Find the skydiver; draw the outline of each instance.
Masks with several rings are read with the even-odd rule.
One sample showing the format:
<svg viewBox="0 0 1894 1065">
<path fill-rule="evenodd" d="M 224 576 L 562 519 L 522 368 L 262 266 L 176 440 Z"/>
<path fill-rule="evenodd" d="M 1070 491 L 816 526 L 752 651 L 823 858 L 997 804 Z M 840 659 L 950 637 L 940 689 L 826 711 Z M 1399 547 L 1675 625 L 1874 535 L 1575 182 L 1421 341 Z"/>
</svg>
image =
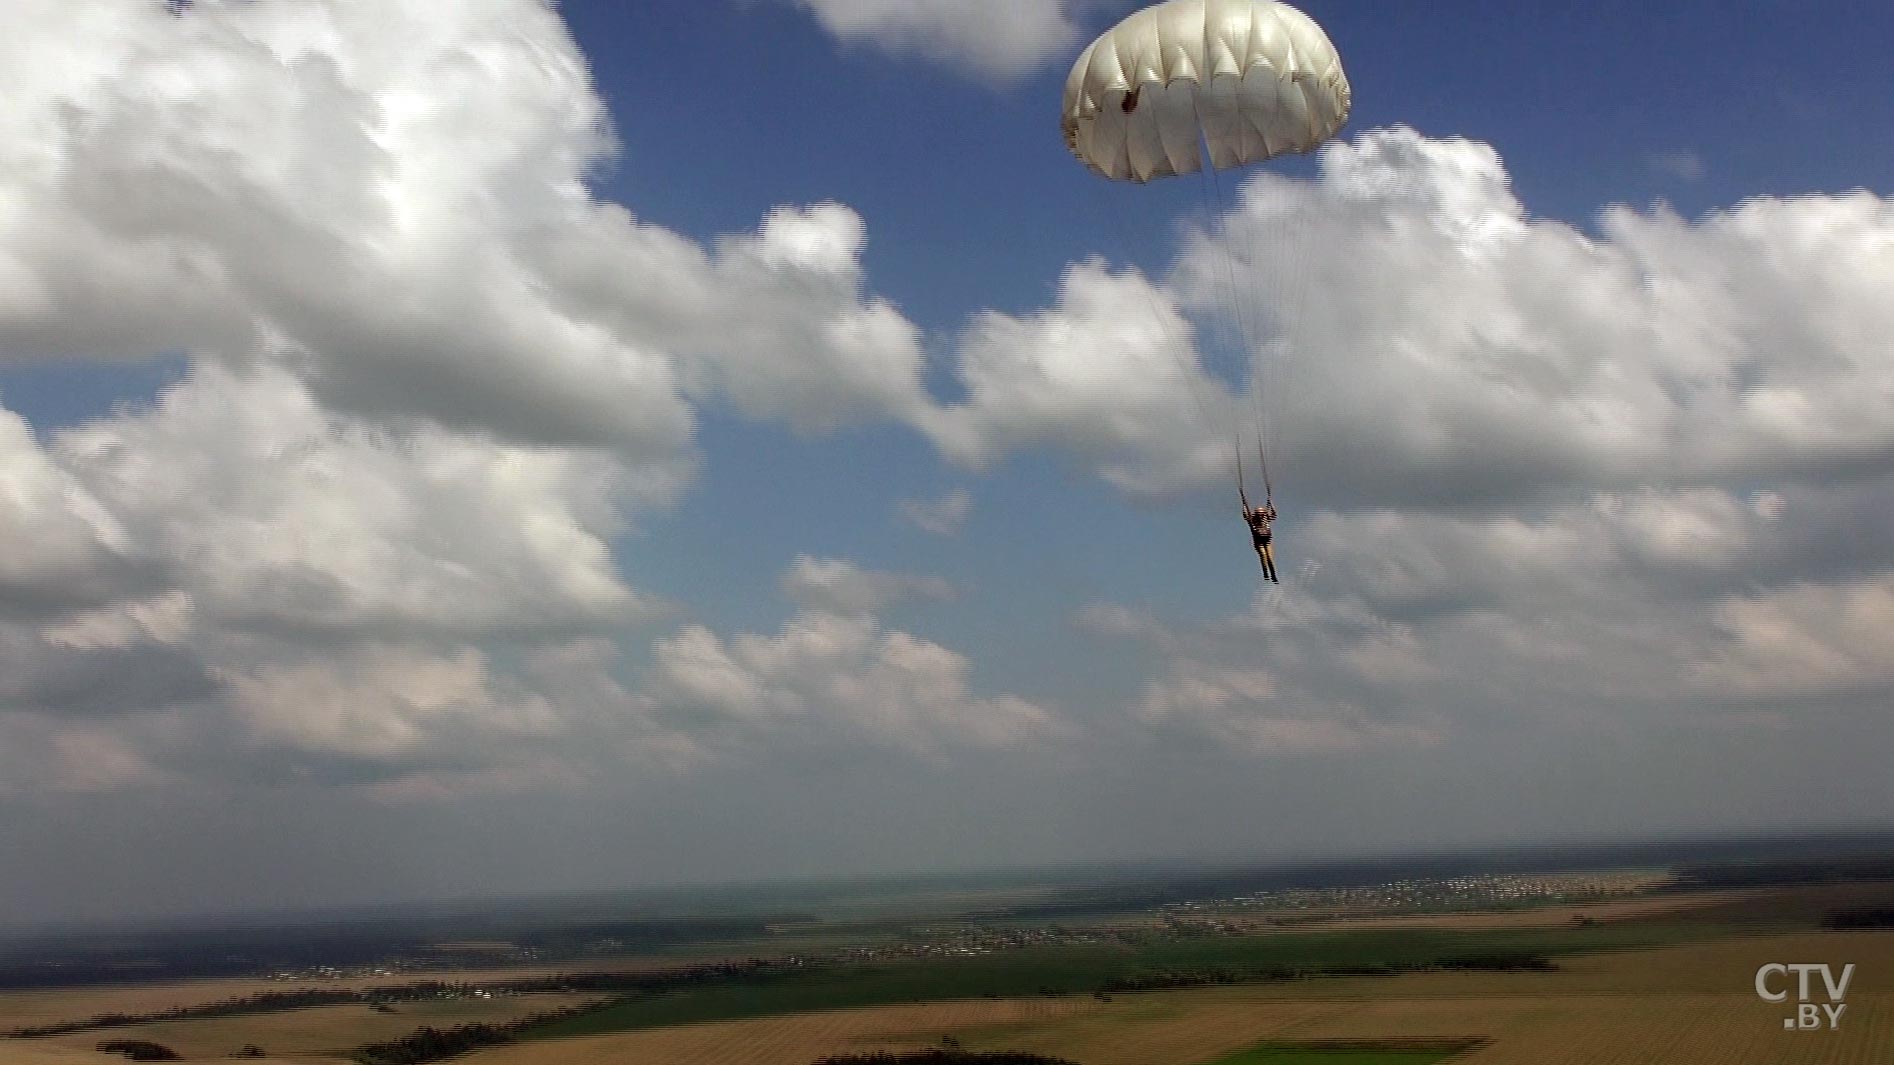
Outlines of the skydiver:
<svg viewBox="0 0 1894 1065">
<path fill-rule="evenodd" d="M 1273 557 L 1271 523 L 1277 518 L 1277 512 L 1268 498 L 1262 506 L 1252 508 L 1241 488 L 1239 488 L 1242 514 L 1251 532 L 1253 544 L 1266 577 L 1273 583 L 1279 583 Z"/>
</svg>

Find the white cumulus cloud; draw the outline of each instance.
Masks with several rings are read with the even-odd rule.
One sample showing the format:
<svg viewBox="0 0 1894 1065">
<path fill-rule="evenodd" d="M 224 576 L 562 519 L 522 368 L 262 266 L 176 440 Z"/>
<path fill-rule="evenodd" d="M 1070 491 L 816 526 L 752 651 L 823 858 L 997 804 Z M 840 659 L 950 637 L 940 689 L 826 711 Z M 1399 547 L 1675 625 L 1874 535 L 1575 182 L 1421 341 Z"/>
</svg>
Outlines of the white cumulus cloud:
<svg viewBox="0 0 1894 1065">
<path fill-rule="evenodd" d="M 1847 584 L 1799 584 L 1762 594 L 1730 598 L 1718 606 L 1713 621 L 1726 640 L 1713 645 L 1694 665 L 1692 677 L 1706 692 L 1737 698 L 1760 699 L 1894 693 L 1894 573 L 1873 581 Z"/>
<path fill-rule="evenodd" d="M 1052 59 L 1065 58 L 1074 48 L 1079 29 L 1072 15 L 1078 5 L 1069 0 L 793 0 L 815 17 L 825 30 L 843 42 L 869 45 L 894 54 L 915 54 L 956 64 L 985 79 L 1003 79 L 1022 74 Z"/>
<path fill-rule="evenodd" d="M 448 763 L 467 756 L 488 757 L 493 745 L 481 742 L 496 733 L 515 741 L 542 737 L 557 726 L 557 712 L 544 698 L 499 690 L 483 656 L 470 648 L 448 655 L 432 655 L 395 647 L 370 646 L 344 656 L 273 665 L 230 677 L 234 704 L 258 740 L 286 744 L 300 751 L 332 754 L 371 761 Z"/>
<path fill-rule="evenodd" d="M 756 229 L 705 248 L 595 198 L 588 181 L 615 149 L 585 61 L 553 8 L 536 0 L 394 1 L 375 5 L 197 3 L 177 15 L 148 0 L 108 0 L 82 5 L 27 0 L 0 55 L 0 93 L 10 101 L 0 136 L 0 355 L 137 357 L 176 351 L 212 354 L 227 361 L 283 360 L 310 379 L 326 405 L 383 420 L 416 417 L 521 443 L 612 446 L 632 458 L 669 461 L 689 445 L 698 400 L 728 401 L 747 413 L 817 429 L 867 417 L 922 417 L 917 333 L 892 305 L 866 294 L 858 260 L 866 238 L 862 219 L 838 204 L 775 210 Z"/>
<path fill-rule="evenodd" d="M 651 693 L 659 705 L 695 728 L 734 727 L 740 736 L 774 735 L 782 742 L 879 746 L 932 755 L 954 748 L 1008 748 L 1043 743 L 1067 728 L 1052 711 L 1012 695 L 979 696 L 970 689 L 971 662 L 961 654 L 910 633 L 883 628 L 875 618 L 806 611 L 791 618 L 777 635 L 739 634 L 727 640 L 701 626 L 692 626 L 656 645 Z"/>
<path fill-rule="evenodd" d="M 1135 709 L 1137 718 L 1154 728 L 1185 732 L 1246 756 L 1260 756 L 1346 750 L 1384 743 L 1429 745 L 1436 737 L 1422 726 L 1375 721 L 1357 707 L 1282 691 L 1276 676 L 1264 669 L 1220 669 L 1187 660 L 1175 663 L 1171 675 L 1151 682 Z"/>
<path fill-rule="evenodd" d="M 429 428 L 395 432 L 324 411 L 296 378 L 272 368 L 236 374 L 208 364 L 161 396 L 156 406 L 59 433 L 51 455 L 123 531 L 127 544 L 168 578 L 210 622 L 284 629 L 488 631 L 604 621 L 635 616 L 644 604 L 617 576 L 606 540 L 622 528 L 621 508 L 641 495 L 668 495 L 669 481 L 645 484 L 607 453 L 510 447 Z"/>
<path fill-rule="evenodd" d="M 1323 150 L 1318 177 L 1305 182 L 1262 170 L 1240 185 L 1226 217 L 1188 240 L 1175 274 L 1152 281 L 1089 263 L 1071 268 L 1054 306 L 1028 317 L 985 315 L 968 331 L 958 366 L 971 395 L 938 432 L 948 455 L 975 464 L 1029 445 L 1064 448 L 1127 488 L 1174 487 L 1228 476 L 1229 409 L 1182 314 L 1210 323 L 1232 317 L 1231 291 L 1240 292 L 1264 394 L 1239 400 L 1238 411 L 1259 403 L 1271 426 L 1272 470 L 1288 498 L 1342 505 L 1512 503 L 1663 484 L 1705 484 L 1745 476 L 1826 479 L 1883 467 L 1894 454 L 1894 422 L 1886 414 L 1894 368 L 1883 339 L 1894 329 L 1894 204 L 1869 192 L 1753 199 L 1690 220 L 1667 210 L 1606 209 L 1593 232 L 1531 214 L 1513 191 L 1500 155 L 1488 145 L 1394 129 L 1366 133 Z"/>
<path fill-rule="evenodd" d="M 941 600 L 951 599 L 956 595 L 953 586 L 942 578 L 891 573 L 864 569 L 846 560 L 828 560 L 799 556 L 780 580 L 780 586 L 787 596 L 804 609 L 844 615 L 874 614 L 899 601 L 913 597 Z"/>
<path fill-rule="evenodd" d="M 971 493 L 963 488 L 956 488 L 938 500 L 904 500 L 897 504 L 896 513 L 903 520 L 921 530 L 940 536 L 955 536 L 960 532 L 971 513 L 973 504 Z"/>
<path fill-rule="evenodd" d="M 0 541 L 8 546 L 0 555 L 0 613 L 55 613 L 81 606 L 104 603 L 122 592 L 121 586 L 138 581 L 137 552 L 131 538 L 107 506 L 39 446 L 26 422 L 11 412 L 0 408 Z"/>
<path fill-rule="evenodd" d="M 963 340 L 956 367 L 969 396 L 965 403 L 942 413 L 934 432 L 947 456 L 973 466 L 984 466 L 1012 449 L 1061 446 L 1096 464 L 1101 475 L 1129 491 L 1220 475 L 1230 461 L 1219 421 L 1230 408 L 1228 393 L 1198 362 L 1191 344 L 1192 328 L 1171 297 L 1136 271 L 1115 272 L 1100 260 L 1088 260 L 1067 270 L 1054 307 L 1023 318 L 988 311 L 977 318 Z"/>
</svg>

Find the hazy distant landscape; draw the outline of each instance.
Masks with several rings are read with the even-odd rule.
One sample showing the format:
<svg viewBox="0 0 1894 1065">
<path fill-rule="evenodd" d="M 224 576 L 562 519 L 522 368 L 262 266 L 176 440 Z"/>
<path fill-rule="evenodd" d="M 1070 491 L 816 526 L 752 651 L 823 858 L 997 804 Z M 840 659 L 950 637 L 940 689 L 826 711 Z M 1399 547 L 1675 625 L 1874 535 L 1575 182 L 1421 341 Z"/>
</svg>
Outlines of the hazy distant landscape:
<svg viewBox="0 0 1894 1065">
<path fill-rule="evenodd" d="M 487 1065 L 635 1061 L 658 1065 L 730 1062 L 806 1065 L 825 1055 L 1018 1053 L 1090 1065 L 1370 1064 L 1450 1061 L 1572 1063 L 1769 1061 L 1802 1045 L 1752 989 L 1756 967 L 1780 956 L 1856 964 L 1843 1029 L 1823 1035 L 1823 1061 L 1849 1061 L 1844 1048 L 1874 1046 L 1894 1020 L 1894 840 L 1881 836 L 1580 848 L 1541 848 L 1264 868 L 1087 871 L 792 884 L 462 904 L 449 910 L 191 921 L 10 933 L 0 954 L 0 1022 L 8 1049 L 34 1065 L 98 1060 L 102 1048 L 144 1060 L 258 1060 L 405 1065 L 451 1059 Z"/>
</svg>

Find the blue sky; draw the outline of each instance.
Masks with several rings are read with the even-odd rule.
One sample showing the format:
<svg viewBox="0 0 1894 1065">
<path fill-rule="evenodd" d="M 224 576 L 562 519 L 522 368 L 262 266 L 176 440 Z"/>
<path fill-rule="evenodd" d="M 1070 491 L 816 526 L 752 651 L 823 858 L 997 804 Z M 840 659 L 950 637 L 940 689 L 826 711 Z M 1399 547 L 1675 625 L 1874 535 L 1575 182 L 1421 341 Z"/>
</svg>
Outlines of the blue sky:
<svg viewBox="0 0 1894 1065">
<path fill-rule="evenodd" d="M 976 308 L 1025 309 L 1037 305 L 1065 262 L 1105 247 L 1094 215 L 1096 180 L 1074 165 L 1056 135 L 1057 103 L 1067 64 L 1053 62 L 999 85 L 976 84 L 947 66 L 835 43 L 789 4 L 615 5 L 577 2 L 561 8 L 594 65 L 625 145 L 624 161 L 602 190 L 658 222 L 702 238 L 742 228 L 776 204 L 831 198 L 855 206 L 875 222 L 867 257 L 879 288 L 929 329 L 953 330 Z M 1476 137 L 1499 147 L 1523 199 L 1534 212 L 1583 224 L 1605 204 L 1669 201 L 1689 215 L 1753 195 L 1845 190 L 1888 173 L 1891 148 L 1864 134 L 1892 118 L 1878 48 L 1894 20 L 1879 4 L 1683 4 L 1604 3 L 1567 10 L 1512 4 L 1449 3 L 1410 13 L 1364 4 L 1309 5 L 1343 52 L 1356 90 L 1355 130 L 1403 123 L 1428 134 Z M 1132 253 L 1161 262 L 1167 213 L 1155 210 Z M 1657 162 L 1687 152 L 1701 160 L 1701 178 L 1683 180 Z M 1119 5 L 1086 22 L 1099 29 L 1131 7 Z M 653 100 L 649 85 L 690 86 Z"/>
<path fill-rule="evenodd" d="M 1504 840 L 1594 839 L 1886 822 L 1894 797 L 1874 755 L 1893 744 L 1894 383 L 1884 291 L 1894 280 L 1894 111 L 1883 63 L 1894 14 L 1875 4 L 1308 4 L 1346 63 L 1356 109 L 1331 150 L 1223 176 L 1116 187 L 1085 171 L 1059 138 L 1059 96 L 1073 56 L 1132 7 L 1077 0 L 760 0 L 630 4 L 520 0 L 163 4 L 29 0 L 0 40 L 0 90 L 20 104 L 0 135 L 0 517 L 0 789 L 0 906 L 30 916 L 186 910 L 834 872 L 972 869 L 1045 860 L 1262 859 Z M 1198 408 L 1218 388 L 1249 388 L 1249 351 L 1219 319 L 1239 301 L 1257 320 L 1290 308 L 1265 356 L 1286 585 L 1263 587 L 1230 498 L 1222 421 Z M 141 884 L 97 877 L 131 851 L 149 858 Z"/>
<path fill-rule="evenodd" d="M 863 258 L 877 291 L 895 301 L 943 353 L 970 315 L 986 308 L 1023 314 L 1045 304 L 1065 264 L 1095 253 L 1161 270 L 1175 253 L 1175 228 L 1201 208 L 1201 182 L 1135 189 L 1109 187 L 1074 163 L 1056 134 L 1056 108 L 1067 65 L 1052 60 L 1014 78 L 983 84 L 953 66 L 836 42 L 791 5 L 621 5 L 574 2 L 562 8 L 612 108 L 624 152 L 600 191 L 658 223 L 706 240 L 743 228 L 777 204 L 835 199 L 862 211 L 872 230 Z M 1586 226 L 1604 205 L 1669 203 L 1688 216 L 1750 196 L 1849 190 L 1894 172 L 1894 148 L 1860 133 L 1894 123 L 1876 38 L 1894 27 L 1894 15 L 1873 5 L 1838 5 L 1814 20 L 1802 5 L 1603 5 L 1576 12 L 1513 4 L 1450 4 L 1408 14 L 1360 4 L 1309 5 L 1344 52 L 1356 90 L 1355 130 L 1395 125 L 1486 140 L 1502 152 L 1518 193 L 1531 212 Z M 772 609 L 748 594 L 780 569 L 785 551 L 842 555 L 889 568 L 940 545 L 892 543 L 881 518 L 889 491 L 939 494 L 967 480 L 937 466 L 923 443 L 895 434 L 803 442 L 728 424 L 704 436 L 715 484 L 686 503 L 664 527 L 689 553 L 655 571 L 690 583 L 697 594 L 736 599 L 714 618 L 760 625 Z M 964 583 L 995 574 L 984 596 L 1024 597 L 1025 617 L 1098 596 L 1128 597 L 1175 613 L 1234 608 L 1249 595 L 1221 565 L 1171 565 L 1200 551 L 1240 563 L 1244 544 L 1200 506 L 1195 521 L 1101 500 L 1096 485 L 1028 460 L 981 487 L 989 541 L 976 558 L 931 563 Z M 759 545 L 753 525 L 723 517 L 734 500 L 755 500 L 806 538 Z M 969 608 L 964 619 L 938 619 L 963 640 L 993 635 L 993 614 Z M 1059 634 L 1040 629 L 1006 679 L 1015 685 Z M 1093 12 L 1086 25 L 1100 30 L 1135 4 Z M 1276 168 L 1307 174 L 1309 161 L 1288 159 Z M 740 578 L 704 588 L 710 569 Z M 653 96 L 650 85 L 691 86 Z M 759 453 L 777 460 L 743 468 Z"/>
</svg>

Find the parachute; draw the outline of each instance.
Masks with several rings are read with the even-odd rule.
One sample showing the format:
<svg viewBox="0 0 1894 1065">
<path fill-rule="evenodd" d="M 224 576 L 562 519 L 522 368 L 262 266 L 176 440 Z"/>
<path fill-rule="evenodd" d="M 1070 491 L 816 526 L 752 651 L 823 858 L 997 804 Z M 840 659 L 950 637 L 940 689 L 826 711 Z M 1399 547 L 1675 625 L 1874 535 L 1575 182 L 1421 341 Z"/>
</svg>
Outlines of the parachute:
<svg viewBox="0 0 1894 1065">
<path fill-rule="evenodd" d="M 1212 183 L 1218 171 L 1311 151 L 1340 131 L 1351 111 L 1351 89 L 1335 46 L 1315 20 L 1287 4 L 1268 0 L 1169 0 L 1133 13 L 1094 41 L 1077 59 L 1065 84 L 1061 123 L 1067 147 L 1089 169 L 1110 180 L 1142 184 L 1168 177 L 1205 172 Z M 1270 488 L 1264 443 L 1267 427 L 1259 398 L 1254 428 L 1266 488 Z M 1231 268 L 1231 316 L 1241 324 L 1248 317 Z M 1238 439 L 1236 473 L 1241 491 L 1243 425 L 1231 426 Z M 1277 247 L 1267 254 L 1294 254 L 1294 249 Z M 1253 347 L 1244 324 L 1244 347 Z"/>
<path fill-rule="evenodd" d="M 1136 12 L 1098 38 L 1078 57 L 1065 86 L 1062 127 L 1068 147 L 1088 167 L 1109 179 L 1139 181 L 1199 172 L 1207 149 L 1210 165 L 1221 170 L 1313 149 L 1339 132 L 1351 111 L 1351 90 L 1337 51 L 1321 27 L 1296 8 L 1270 0 L 1171 0 Z"/>
</svg>

